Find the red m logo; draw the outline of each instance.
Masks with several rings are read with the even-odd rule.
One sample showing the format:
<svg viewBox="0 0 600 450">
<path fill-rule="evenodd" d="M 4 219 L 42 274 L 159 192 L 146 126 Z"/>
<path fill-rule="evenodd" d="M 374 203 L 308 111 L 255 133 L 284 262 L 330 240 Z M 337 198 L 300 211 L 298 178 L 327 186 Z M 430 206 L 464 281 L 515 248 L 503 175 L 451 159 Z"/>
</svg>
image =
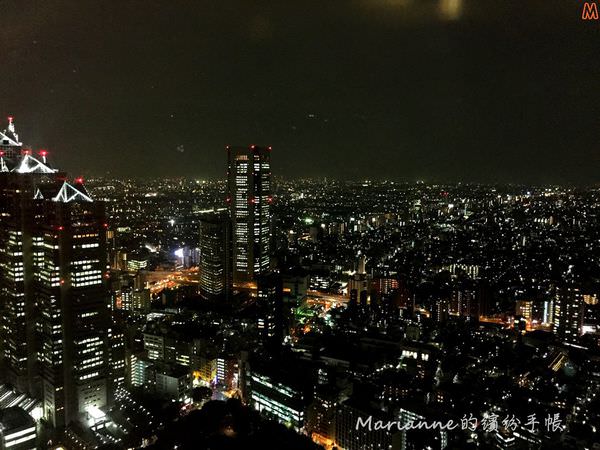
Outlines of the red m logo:
<svg viewBox="0 0 600 450">
<path fill-rule="evenodd" d="M 599 19 L 599 15 L 598 11 L 597 4 L 592 2 L 585 2 L 583 6 L 582 15 L 582 20 L 597 20 Z"/>
</svg>

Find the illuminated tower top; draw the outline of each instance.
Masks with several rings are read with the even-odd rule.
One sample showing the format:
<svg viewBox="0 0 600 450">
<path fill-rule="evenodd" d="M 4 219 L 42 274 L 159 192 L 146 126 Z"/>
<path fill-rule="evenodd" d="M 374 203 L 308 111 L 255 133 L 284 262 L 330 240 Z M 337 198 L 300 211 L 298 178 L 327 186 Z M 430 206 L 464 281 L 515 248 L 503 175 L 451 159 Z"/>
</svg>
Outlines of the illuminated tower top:
<svg viewBox="0 0 600 450">
<path fill-rule="evenodd" d="M 11 172 L 23 174 L 33 173 L 42 174 L 50 174 L 57 173 L 59 170 L 50 167 L 47 161 L 48 154 L 47 150 L 40 150 L 38 154 L 34 155 L 32 150 L 23 146 L 16 131 L 13 117 L 9 115 L 7 128 L 0 132 L 0 172 Z"/>
<path fill-rule="evenodd" d="M 20 142 L 18 134 L 16 132 L 13 117 L 9 115 L 8 120 L 8 124 L 7 128 L 0 132 L 0 151 L 2 151 L 4 157 L 8 158 L 12 158 L 18 155 L 22 148 L 22 143 Z"/>
</svg>

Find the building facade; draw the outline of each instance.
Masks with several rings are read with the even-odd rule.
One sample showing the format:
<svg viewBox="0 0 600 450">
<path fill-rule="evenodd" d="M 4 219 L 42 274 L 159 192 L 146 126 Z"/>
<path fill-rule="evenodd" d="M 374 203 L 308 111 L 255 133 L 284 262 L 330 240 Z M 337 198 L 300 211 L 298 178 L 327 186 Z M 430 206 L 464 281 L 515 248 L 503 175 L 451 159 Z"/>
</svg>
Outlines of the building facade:
<svg viewBox="0 0 600 450">
<path fill-rule="evenodd" d="M 212 212 L 203 214 L 200 220 L 200 294 L 205 298 L 213 298 L 220 297 L 228 299 L 232 290 L 232 269 L 231 224 L 228 214 L 224 212 Z"/>
<path fill-rule="evenodd" d="M 276 272 L 269 272 L 269 273 L 261 275 L 256 278 L 257 288 L 257 304 L 258 308 L 257 323 L 257 328 L 259 336 L 263 342 L 281 343 L 283 339 L 283 283 L 281 275 Z"/>
<path fill-rule="evenodd" d="M 253 407 L 262 414 L 298 431 L 302 430 L 305 425 L 305 412 L 307 405 L 307 400 L 302 390 L 291 383 L 284 383 L 280 380 L 275 379 L 265 372 L 254 368 L 249 375 L 251 396 L 249 401 Z"/>
<path fill-rule="evenodd" d="M 553 327 L 554 332 L 559 340 L 568 343 L 574 343 L 582 333 L 584 306 L 583 296 L 579 288 L 570 287 L 561 287 L 557 289 L 554 305 L 554 311 L 553 318 L 554 322 Z"/>
<path fill-rule="evenodd" d="M 109 357 L 108 346 L 110 318 L 104 211 L 103 204 L 92 201 L 81 184 L 71 185 L 65 181 L 51 200 L 47 200 L 54 191 L 51 187 L 40 192 L 37 209 L 39 228 L 35 236 L 36 274 L 35 299 L 39 309 L 39 346 L 40 374 L 42 379 L 44 418 L 57 427 L 64 426 L 91 407 L 100 408 L 107 405 L 109 397 Z"/>
<path fill-rule="evenodd" d="M 271 189 L 270 147 L 265 148 L 252 145 L 248 147 L 228 147 L 228 163 L 227 200 L 232 223 L 233 247 L 233 282 L 240 283 L 252 281 L 259 275 L 268 271 L 270 264 L 270 232 L 271 216 L 270 207 L 272 202 Z"/>
<path fill-rule="evenodd" d="M 42 150 L 34 155 L 31 150 L 22 148 L 11 119 L 8 129 L 0 134 L 0 224 L 5 231 L 0 238 L 0 346 L 0 377 L 16 386 L 18 390 L 42 398 L 43 417 L 53 426 L 61 427 L 83 415 L 88 407 L 106 407 L 109 398 L 108 339 L 110 320 L 104 204 L 93 201 L 80 179 L 69 182 L 64 174 L 48 165 L 46 152 Z"/>
</svg>

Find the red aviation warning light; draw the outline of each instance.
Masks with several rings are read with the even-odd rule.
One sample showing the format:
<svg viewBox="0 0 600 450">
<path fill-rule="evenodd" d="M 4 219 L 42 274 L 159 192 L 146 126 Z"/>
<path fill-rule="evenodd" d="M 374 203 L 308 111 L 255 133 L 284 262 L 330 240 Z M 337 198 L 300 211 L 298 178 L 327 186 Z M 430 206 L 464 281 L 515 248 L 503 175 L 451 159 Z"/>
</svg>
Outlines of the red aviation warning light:
<svg viewBox="0 0 600 450">
<path fill-rule="evenodd" d="M 78 184 L 83 184 L 84 182 L 84 181 L 83 177 L 78 177 L 75 179 L 75 183 Z"/>
<path fill-rule="evenodd" d="M 44 165 L 47 161 L 46 160 L 47 154 L 48 156 L 48 151 L 44 149 L 40 149 L 39 152 L 39 154 L 42 158 Z"/>
</svg>

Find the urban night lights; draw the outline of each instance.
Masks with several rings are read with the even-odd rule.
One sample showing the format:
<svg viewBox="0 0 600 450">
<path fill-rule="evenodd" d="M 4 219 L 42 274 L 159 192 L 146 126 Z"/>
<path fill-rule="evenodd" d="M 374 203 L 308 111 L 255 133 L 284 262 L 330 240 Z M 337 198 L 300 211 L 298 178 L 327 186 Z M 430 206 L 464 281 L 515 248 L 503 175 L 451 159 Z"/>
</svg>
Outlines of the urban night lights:
<svg viewBox="0 0 600 450">
<path fill-rule="evenodd" d="M 311 9 L 306 2 L 123 2 L 97 5 L 61 0 L 3 2 L 0 35 L 0 290 L 0 450 L 174 449 L 185 450 L 337 450 L 600 449 L 600 193 L 598 157 L 600 30 L 596 1 L 491 3 L 474 0 L 383 0 L 327 1 Z"/>
</svg>

